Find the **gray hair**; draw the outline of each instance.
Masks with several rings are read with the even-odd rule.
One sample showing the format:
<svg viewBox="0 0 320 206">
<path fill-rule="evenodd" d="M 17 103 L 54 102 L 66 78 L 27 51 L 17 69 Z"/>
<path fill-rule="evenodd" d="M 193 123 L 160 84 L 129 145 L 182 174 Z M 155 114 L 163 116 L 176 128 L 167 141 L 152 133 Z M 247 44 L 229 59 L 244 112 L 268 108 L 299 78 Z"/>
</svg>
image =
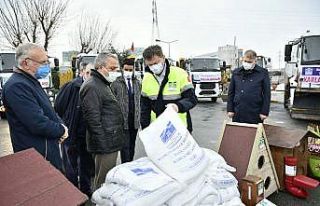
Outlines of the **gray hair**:
<svg viewBox="0 0 320 206">
<path fill-rule="evenodd" d="M 101 68 L 102 67 L 108 66 L 106 64 L 108 59 L 111 58 L 113 58 L 117 60 L 118 62 L 118 58 L 117 55 L 110 53 L 99 53 L 95 60 L 95 64 L 94 66 L 96 70 Z"/>
<path fill-rule="evenodd" d="M 23 60 L 24 60 L 29 57 L 29 53 L 34 49 L 44 49 L 43 47 L 34 43 L 26 43 L 19 45 L 17 49 L 16 50 L 16 61 L 19 67 L 20 66 L 21 66 Z"/>
</svg>

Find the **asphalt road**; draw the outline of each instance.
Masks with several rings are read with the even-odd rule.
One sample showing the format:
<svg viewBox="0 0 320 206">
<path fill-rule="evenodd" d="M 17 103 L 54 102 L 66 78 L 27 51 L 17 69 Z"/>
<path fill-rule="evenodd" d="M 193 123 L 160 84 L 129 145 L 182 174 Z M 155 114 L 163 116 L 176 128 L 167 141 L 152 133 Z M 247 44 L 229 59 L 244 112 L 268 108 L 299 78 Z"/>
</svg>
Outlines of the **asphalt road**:
<svg viewBox="0 0 320 206">
<path fill-rule="evenodd" d="M 207 100 L 201 100 L 195 108 L 191 112 L 194 130 L 193 132 L 193 136 L 200 146 L 216 150 L 215 144 L 222 131 L 221 131 L 225 120 L 227 120 L 226 111 L 226 103 L 225 103 L 218 99 L 217 103 L 213 103 Z M 284 192 L 273 193 L 268 199 L 278 205 L 295 206 L 313 206 L 320 205 L 320 188 L 310 191 L 310 197 L 305 200 L 298 199 Z M 268 123 L 282 126 L 292 128 L 306 129 L 309 122 L 307 121 L 295 120 L 291 119 L 287 111 L 283 108 L 282 104 L 273 103 L 271 106 L 271 111 L 270 116 L 265 123 Z M 0 157 L 12 153 L 12 150 L 7 122 L 6 120 L 0 120 Z M 136 148 L 136 157 L 143 156 L 143 151 L 142 147 L 139 143 Z"/>
</svg>

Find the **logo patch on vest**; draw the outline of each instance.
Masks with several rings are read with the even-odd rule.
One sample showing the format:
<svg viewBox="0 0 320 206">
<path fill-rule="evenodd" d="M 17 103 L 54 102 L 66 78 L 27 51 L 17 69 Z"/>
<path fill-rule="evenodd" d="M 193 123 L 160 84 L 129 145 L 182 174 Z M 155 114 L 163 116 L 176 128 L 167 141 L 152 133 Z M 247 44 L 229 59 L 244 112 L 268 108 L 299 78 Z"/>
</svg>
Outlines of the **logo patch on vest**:
<svg viewBox="0 0 320 206">
<path fill-rule="evenodd" d="M 168 82 L 168 90 L 171 91 L 176 91 L 177 89 L 177 82 Z"/>
</svg>

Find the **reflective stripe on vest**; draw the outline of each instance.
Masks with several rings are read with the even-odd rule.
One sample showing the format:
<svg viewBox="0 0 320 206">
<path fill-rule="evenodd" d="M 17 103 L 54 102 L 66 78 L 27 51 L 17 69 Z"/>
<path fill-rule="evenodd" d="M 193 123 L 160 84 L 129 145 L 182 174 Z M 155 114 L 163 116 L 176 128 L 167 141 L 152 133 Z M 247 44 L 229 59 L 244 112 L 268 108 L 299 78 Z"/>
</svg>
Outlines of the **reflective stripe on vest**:
<svg viewBox="0 0 320 206">
<path fill-rule="evenodd" d="M 189 82 L 188 78 L 188 74 L 183 70 L 180 68 L 171 66 L 170 68 L 170 72 L 168 77 L 168 81 L 165 86 L 163 92 L 163 100 L 177 100 L 181 99 L 181 93 L 191 88 L 193 88 L 193 85 Z M 160 86 L 158 82 L 155 78 L 151 73 L 146 73 L 143 79 L 142 84 L 142 90 L 141 92 L 142 96 L 149 98 L 151 100 L 155 100 L 157 99 Z M 186 113 L 178 113 L 178 114 L 186 126 L 187 124 L 187 117 Z M 151 120 L 152 122 L 155 118 L 155 114 L 151 114 Z"/>
</svg>

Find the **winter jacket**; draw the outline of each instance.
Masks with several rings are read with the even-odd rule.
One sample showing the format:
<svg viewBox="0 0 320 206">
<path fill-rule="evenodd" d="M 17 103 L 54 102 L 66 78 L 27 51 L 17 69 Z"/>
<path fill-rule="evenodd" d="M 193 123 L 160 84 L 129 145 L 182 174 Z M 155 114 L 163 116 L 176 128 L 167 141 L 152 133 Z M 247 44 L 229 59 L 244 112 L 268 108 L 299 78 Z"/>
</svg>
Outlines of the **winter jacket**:
<svg viewBox="0 0 320 206">
<path fill-rule="evenodd" d="M 111 87 L 121 107 L 121 110 L 124 116 L 124 127 L 125 129 L 129 129 L 128 123 L 130 122 L 128 120 L 129 106 L 128 87 L 123 76 L 119 76 L 111 85 Z M 132 80 L 132 84 L 134 100 L 134 129 L 138 129 L 140 125 L 140 104 L 141 88 L 141 84 L 139 80 L 133 76 Z"/>
<path fill-rule="evenodd" d="M 69 130 L 69 138 L 64 142 L 67 143 L 75 144 L 78 140 L 85 141 L 86 131 L 86 127 L 85 122 L 83 118 L 81 106 L 80 101 L 80 96 L 79 94 L 80 88 L 83 82 L 83 77 L 77 77 L 72 81 L 65 84 L 60 90 L 55 101 L 55 105 L 54 106 L 55 110 L 62 119 Z"/>
<path fill-rule="evenodd" d="M 61 125 L 62 121 L 55 112 L 47 95 L 38 81 L 34 77 L 20 69 L 17 69 L 4 86 L 2 97 L 4 104 L 9 125 L 11 138 L 14 152 L 16 152 L 30 148 L 35 148 L 40 153 L 52 164 L 57 168 L 61 170 L 62 166 L 62 162 L 59 151 L 58 141 L 64 133 L 64 127 Z"/>
<path fill-rule="evenodd" d="M 106 81 L 105 77 L 96 70 L 92 70 L 91 77 L 81 86 L 80 90 L 80 94 L 81 106 L 83 111 L 83 115 L 86 122 L 87 128 L 87 146 L 88 152 L 92 153 L 96 153 L 105 154 L 112 153 L 121 150 L 124 140 L 124 123 L 123 116 L 120 105 L 110 87 L 110 82 Z"/>
<path fill-rule="evenodd" d="M 253 70 L 245 71 L 243 67 L 234 70 L 232 76 L 228 92 L 228 96 L 227 111 L 235 113 L 233 121 L 245 123 L 250 123 L 254 124 L 262 122 L 260 118 L 260 114 L 268 116 L 269 114 L 270 103 L 271 95 L 270 82 L 269 75 L 267 70 L 257 65 L 256 64 Z"/>
</svg>

